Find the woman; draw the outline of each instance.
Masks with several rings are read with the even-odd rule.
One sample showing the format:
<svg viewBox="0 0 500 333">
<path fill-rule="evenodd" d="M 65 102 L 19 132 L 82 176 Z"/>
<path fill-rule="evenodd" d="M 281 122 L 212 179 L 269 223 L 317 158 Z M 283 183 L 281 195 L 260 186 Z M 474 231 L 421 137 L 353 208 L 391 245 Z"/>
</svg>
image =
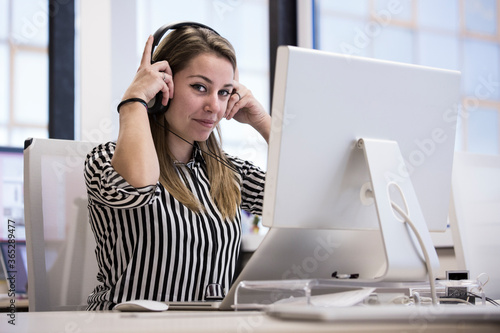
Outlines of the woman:
<svg viewBox="0 0 500 333">
<path fill-rule="evenodd" d="M 220 284 L 227 292 L 233 279 L 241 238 L 241 208 L 255 214 L 261 214 L 265 173 L 250 163 L 224 153 L 213 131 L 223 117 L 252 125 L 267 141 L 270 133 L 270 117 L 247 89 L 237 81 L 235 52 L 229 42 L 212 30 L 195 26 L 187 26 L 171 31 L 155 52 L 155 62 L 151 65 L 152 36 L 147 41 L 139 68 L 119 107 L 120 127 L 117 141 L 99 145 L 86 157 L 85 174 L 88 192 L 90 221 L 96 240 L 96 254 L 99 267 L 98 279 L 100 283 L 88 299 L 88 310 L 112 309 L 115 304 L 134 299 L 147 299 L 163 301 L 191 301 L 203 299 L 206 286 L 213 283 Z M 163 94 L 162 102 L 169 110 L 159 115 L 148 115 L 146 101 L 152 100 L 159 91 Z"/>
</svg>

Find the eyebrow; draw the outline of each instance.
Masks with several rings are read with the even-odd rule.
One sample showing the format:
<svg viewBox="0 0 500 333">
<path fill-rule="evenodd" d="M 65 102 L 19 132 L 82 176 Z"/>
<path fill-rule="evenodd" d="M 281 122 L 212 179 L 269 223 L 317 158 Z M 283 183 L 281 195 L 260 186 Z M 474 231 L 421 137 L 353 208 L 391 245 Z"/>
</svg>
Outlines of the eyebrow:
<svg viewBox="0 0 500 333">
<path fill-rule="evenodd" d="M 203 75 L 191 75 L 187 77 L 190 78 L 200 78 L 210 84 L 213 84 L 213 81 L 207 77 Z M 228 83 L 223 86 L 225 87 L 233 87 L 233 85 L 232 83 Z"/>
</svg>

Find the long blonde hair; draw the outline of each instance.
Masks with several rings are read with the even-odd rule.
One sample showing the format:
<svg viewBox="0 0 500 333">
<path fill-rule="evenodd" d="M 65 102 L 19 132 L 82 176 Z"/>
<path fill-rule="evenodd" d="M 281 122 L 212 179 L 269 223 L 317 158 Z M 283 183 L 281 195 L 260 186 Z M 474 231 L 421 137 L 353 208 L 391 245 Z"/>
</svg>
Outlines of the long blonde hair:
<svg viewBox="0 0 500 333">
<path fill-rule="evenodd" d="M 156 50 L 153 59 L 154 61 L 167 60 L 174 76 L 176 72 L 183 70 L 193 58 L 199 55 L 208 53 L 223 57 L 229 60 L 235 71 L 236 67 L 236 59 L 235 52 L 232 46 L 227 40 L 208 29 L 188 26 L 174 30 L 164 38 Z M 222 150 L 220 139 L 220 128 L 217 124 L 218 139 L 213 131 L 207 140 L 198 144 L 205 160 L 210 184 L 210 194 L 222 215 L 223 219 L 232 219 L 236 216 L 241 200 L 241 196 L 239 179 L 235 172 L 212 157 L 207 155 L 207 151 L 217 156 L 225 164 L 232 165 Z M 167 136 L 169 126 L 164 116 L 159 116 L 155 120 L 153 115 L 150 119 L 150 125 L 160 166 L 160 182 L 169 193 L 185 206 L 195 212 L 202 212 L 204 208 L 199 201 L 187 187 L 181 179 L 174 163 L 175 159 L 168 147 Z"/>
</svg>

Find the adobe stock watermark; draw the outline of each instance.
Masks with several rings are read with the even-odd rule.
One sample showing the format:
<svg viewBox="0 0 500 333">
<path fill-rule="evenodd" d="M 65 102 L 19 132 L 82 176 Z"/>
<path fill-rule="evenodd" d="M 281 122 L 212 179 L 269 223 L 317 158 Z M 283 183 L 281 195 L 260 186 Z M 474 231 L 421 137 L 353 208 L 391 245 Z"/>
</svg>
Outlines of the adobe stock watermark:
<svg viewBox="0 0 500 333">
<path fill-rule="evenodd" d="M 442 318 L 442 314 L 444 309 L 443 306 L 418 306 L 411 314 L 409 318 L 409 323 L 412 328 L 412 332 L 415 328 L 419 330 L 416 332 L 426 332 L 429 328 L 429 324 L 435 323 L 438 318 Z"/>
<path fill-rule="evenodd" d="M 244 141 L 238 146 L 239 156 L 240 157 L 247 160 L 255 160 L 258 156 L 259 152 L 264 152 L 265 155 L 267 155 L 267 144 L 260 134 L 256 133 L 253 135 L 246 136 Z M 285 130 L 287 126 L 289 126 L 296 117 L 296 115 L 289 112 L 286 110 L 282 113 L 277 112 L 272 115 L 271 124 L 271 130 L 270 137 L 279 133 Z"/>
<path fill-rule="evenodd" d="M 253 332 L 264 324 L 264 320 L 265 316 L 262 312 L 253 312 L 248 314 L 248 315 L 244 317 L 240 317 L 238 320 L 238 324 L 236 332 L 239 333 L 249 333 Z"/>
<path fill-rule="evenodd" d="M 239 157 L 245 160 L 254 161 L 258 158 L 259 152 L 267 154 L 267 148 L 265 140 L 257 133 L 253 133 L 250 135 L 245 136 L 245 140 L 241 142 L 241 143 L 238 147 Z"/>
<path fill-rule="evenodd" d="M 74 148 L 70 146 L 66 147 L 66 151 L 67 153 L 63 161 L 54 161 L 51 165 L 55 174 L 57 177 L 58 181 L 63 181 L 66 174 L 73 172 L 83 172 L 83 163 L 86 156 L 97 144 L 104 143 L 112 132 L 115 126 L 110 118 L 103 118 L 99 123 L 99 128 L 90 130 L 84 130 L 82 133 L 82 144 L 78 145 Z"/>
<path fill-rule="evenodd" d="M 8 247 L 6 257 L 4 264 L 5 269 L 7 274 L 6 279 L 8 287 L 8 292 L 7 294 L 9 302 L 8 305 L 7 318 L 8 324 L 15 326 L 16 324 L 16 316 L 17 312 L 16 301 L 16 295 L 17 291 L 16 287 L 17 283 L 17 261 L 16 234 L 16 221 L 8 219 L 7 224 L 7 229 Z"/>
<path fill-rule="evenodd" d="M 290 113 L 288 109 L 284 109 L 283 112 L 278 113 L 277 111 L 273 112 L 271 126 L 271 132 L 275 131 L 280 132 L 285 130 L 287 126 L 289 126 L 296 117 L 296 115 L 292 113 Z"/>
<path fill-rule="evenodd" d="M 386 174 L 386 179 L 391 180 L 407 178 L 411 176 L 417 168 L 425 164 L 428 159 L 437 151 L 438 146 L 449 140 L 449 136 L 446 133 L 445 129 L 440 127 L 436 127 L 429 133 L 429 137 L 421 139 L 415 139 L 414 142 L 417 148 L 411 151 L 398 167 L 398 175 L 390 174 Z M 479 108 L 481 100 L 489 99 L 499 90 L 500 82 L 494 80 L 493 75 L 491 74 L 486 77 L 478 77 L 479 84 L 474 88 L 474 96 L 466 99 L 464 101 L 455 104 L 444 110 L 442 117 L 443 123 L 448 125 L 455 131 L 459 120 L 464 120 L 468 119 L 473 111 Z"/>
<path fill-rule="evenodd" d="M 298 280 L 312 278 L 314 272 L 315 272 L 319 269 L 321 264 L 325 263 L 335 252 L 340 247 L 340 243 L 334 240 L 332 236 L 328 234 L 329 235 L 316 237 L 316 243 L 310 255 L 295 263 L 285 270 L 281 276 L 282 280 Z M 264 315 L 259 315 L 259 312 L 256 312 L 257 315 L 240 318 L 238 323 L 237 332 L 253 332 L 264 324 Z M 292 286 L 290 290 L 274 291 L 270 290 L 268 299 L 262 301 L 262 305 L 269 305 L 288 297 L 293 293 L 296 294 L 299 289 L 303 290 L 304 286 L 300 283 Z"/>
<path fill-rule="evenodd" d="M 214 0 L 213 2 L 213 6 L 216 13 L 219 18 L 219 19 L 223 20 L 226 14 L 233 12 L 237 7 L 243 3 L 243 0 Z"/>
<path fill-rule="evenodd" d="M 13 33 L 12 36 L 14 43 L 25 43 L 33 39 L 38 35 L 40 31 L 44 30 L 48 30 L 48 24 L 49 18 L 57 15 L 60 11 L 60 7 L 69 3 L 69 0 L 58 0 L 49 3 L 49 1 L 38 1 L 37 8 L 34 13 L 30 16 L 25 16 L 21 18 L 21 25 L 18 33 Z"/>
<path fill-rule="evenodd" d="M 282 277 L 283 280 L 298 279 L 306 279 L 311 277 L 311 274 L 317 271 L 322 263 L 326 261 L 334 254 L 335 250 L 340 247 L 340 244 L 332 239 L 331 235 L 327 235 L 326 237 L 316 237 L 316 246 L 313 251 L 312 255 L 304 258 L 302 262 L 293 264 L 287 270 L 283 272 Z"/>
<path fill-rule="evenodd" d="M 388 3 L 386 8 L 378 11 L 374 14 L 374 19 L 365 24 L 361 30 L 359 27 L 354 28 L 354 35 L 352 43 L 344 42 L 340 42 L 339 47 L 341 52 L 349 62 L 351 55 L 361 55 L 361 50 L 367 48 L 373 41 L 376 38 L 382 33 L 383 28 L 389 25 L 395 15 L 400 14 L 403 10 L 403 6 L 399 0 L 393 0 Z"/>
<path fill-rule="evenodd" d="M 95 320 L 96 315 L 96 311 L 83 311 L 85 309 L 80 309 L 78 310 L 83 310 L 74 312 L 77 314 L 72 320 L 68 320 L 68 321 L 64 323 L 64 332 L 82 332 L 82 328 L 83 328 L 88 325 Z"/>
</svg>

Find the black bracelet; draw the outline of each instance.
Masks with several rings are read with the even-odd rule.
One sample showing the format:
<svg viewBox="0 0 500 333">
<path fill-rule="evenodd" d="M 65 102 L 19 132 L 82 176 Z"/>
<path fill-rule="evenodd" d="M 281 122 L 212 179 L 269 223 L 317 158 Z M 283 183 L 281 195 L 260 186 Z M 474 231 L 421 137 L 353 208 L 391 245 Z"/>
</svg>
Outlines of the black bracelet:
<svg viewBox="0 0 500 333">
<path fill-rule="evenodd" d="M 120 107 L 125 104 L 127 103 L 134 102 L 138 102 L 142 104 L 146 109 L 146 110 L 148 109 L 148 105 L 147 104 L 143 99 L 137 98 L 131 98 L 124 100 L 119 103 L 117 107 L 118 114 L 120 111 Z"/>
</svg>

